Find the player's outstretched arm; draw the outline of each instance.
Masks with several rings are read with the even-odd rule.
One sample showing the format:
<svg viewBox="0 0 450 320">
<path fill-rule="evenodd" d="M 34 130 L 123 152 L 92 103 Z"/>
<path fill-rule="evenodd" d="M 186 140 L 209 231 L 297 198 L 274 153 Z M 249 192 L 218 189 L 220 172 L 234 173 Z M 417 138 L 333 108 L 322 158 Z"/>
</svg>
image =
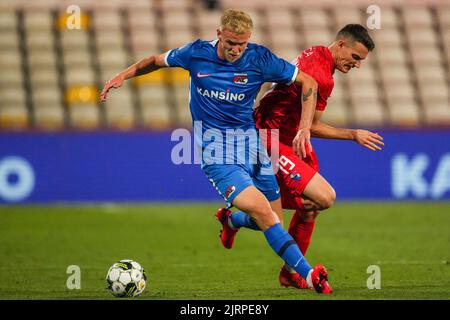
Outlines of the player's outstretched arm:
<svg viewBox="0 0 450 320">
<path fill-rule="evenodd" d="M 352 130 L 353 132 L 353 140 L 362 146 L 363 146 L 373 151 L 381 150 L 384 145 L 383 138 L 379 135 L 376 133 L 371 132 L 367 130 L 361 129 L 355 129 L 357 130 Z"/>
<path fill-rule="evenodd" d="M 384 145 L 383 138 L 376 133 L 371 132 L 367 130 L 359 129 L 355 129 L 337 128 L 324 123 L 320 121 L 323 111 L 316 111 L 314 117 L 313 122 L 311 128 L 311 135 L 314 137 L 329 139 L 352 140 L 365 147 L 371 150 L 375 151 L 380 150 Z"/>
<path fill-rule="evenodd" d="M 302 87 L 302 94 L 301 103 L 302 113 L 301 120 L 299 125 L 299 129 L 296 136 L 293 141 L 293 148 L 295 153 L 302 158 L 306 157 L 306 146 L 311 150 L 310 135 L 310 130 L 312 123 L 316 106 L 317 96 L 317 91 L 318 85 L 315 79 L 310 76 L 299 69 L 295 82 L 300 84 Z"/>
<path fill-rule="evenodd" d="M 118 74 L 108 81 L 106 82 L 100 95 L 100 98 L 102 102 L 106 101 L 108 92 L 112 88 L 118 88 L 122 86 L 123 82 L 127 79 L 137 76 L 143 75 L 157 70 L 166 66 L 164 56 L 165 58 L 165 53 L 160 55 L 147 57 L 140 60 Z"/>
</svg>

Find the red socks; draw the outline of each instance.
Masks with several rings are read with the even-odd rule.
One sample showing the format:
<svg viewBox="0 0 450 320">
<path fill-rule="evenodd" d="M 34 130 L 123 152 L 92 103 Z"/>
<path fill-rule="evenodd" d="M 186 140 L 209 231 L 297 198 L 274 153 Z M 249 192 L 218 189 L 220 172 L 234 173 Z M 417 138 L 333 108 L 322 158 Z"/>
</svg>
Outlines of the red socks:
<svg viewBox="0 0 450 320">
<path fill-rule="evenodd" d="M 294 239 L 299 247 L 303 255 L 305 256 L 310 243 L 313 230 L 315 224 L 315 220 L 305 221 L 300 217 L 301 212 L 300 210 L 296 210 L 291 220 L 288 231 L 289 233 Z"/>
</svg>

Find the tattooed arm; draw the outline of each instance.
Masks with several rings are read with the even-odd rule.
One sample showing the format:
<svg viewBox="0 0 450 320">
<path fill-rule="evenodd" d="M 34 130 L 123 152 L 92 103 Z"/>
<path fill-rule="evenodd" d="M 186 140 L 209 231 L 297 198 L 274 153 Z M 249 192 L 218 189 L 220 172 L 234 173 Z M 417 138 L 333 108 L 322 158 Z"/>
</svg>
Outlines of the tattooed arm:
<svg viewBox="0 0 450 320">
<path fill-rule="evenodd" d="M 301 102 L 302 114 L 297 134 L 293 141 L 293 148 L 295 153 L 302 158 L 306 157 L 306 145 L 311 151 L 310 135 L 310 131 L 315 111 L 317 98 L 317 91 L 318 85 L 314 78 L 303 72 L 299 70 L 296 80 L 295 79 L 296 83 L 300 84 L 302 88 L 302 95 Z"/>
</svg>

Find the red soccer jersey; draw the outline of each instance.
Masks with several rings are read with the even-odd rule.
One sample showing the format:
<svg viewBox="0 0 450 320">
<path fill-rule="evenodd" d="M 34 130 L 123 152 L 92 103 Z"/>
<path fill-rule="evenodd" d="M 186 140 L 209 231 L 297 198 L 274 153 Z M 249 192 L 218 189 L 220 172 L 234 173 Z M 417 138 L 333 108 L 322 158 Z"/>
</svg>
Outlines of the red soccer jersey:
<svg viewBox="0 0 450 320">
<path fill-rule="evenodd" d="M 280 137 L 280 142 L 290 146 L 297 132 L 301 117 L 301 101 L 302 89 L 300 85 L 294 83 L 290 85 L 278 84 L 261 99 L 259 107 L 255 109 L 254 115 L 257 128 L 275 129 L 279 129 Z M 318 83 L 318 88 L 316 110 L 325 110 L 328 98 L 331 94 L 334 84 L 333 76 L 335 67 L 331 53 L 327 47 L 321 46 L 315 46 L 303 51 L 296 59 L 296 66 L 302 71 L 313 77 Z"/>
</svg>

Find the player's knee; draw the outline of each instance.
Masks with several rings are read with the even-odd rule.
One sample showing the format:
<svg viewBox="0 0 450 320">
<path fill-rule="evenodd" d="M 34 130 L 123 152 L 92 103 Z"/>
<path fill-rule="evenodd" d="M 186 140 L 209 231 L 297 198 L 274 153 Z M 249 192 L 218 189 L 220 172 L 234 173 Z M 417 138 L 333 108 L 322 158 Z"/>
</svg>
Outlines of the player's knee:
<svg viewBox="0 0 450 320">
<path fill-rule="evenodd" d="M 323 193 L 318 201 L 319 207 L 320 205 L 320 210 L 324 210 L 328 209 L 333 206 L 336 199 L 336 195 L 335 191 L 331 186 L 327 191 Z"/>
<path fill-rule="evenodd" d="M 255 221 L 257 224 L 263 231 L 267 229 L 273 225 L 280 222 L 277 216 L 272 210 L 270 206 L 255 206 L 249 213 Z"/>
</svg>

